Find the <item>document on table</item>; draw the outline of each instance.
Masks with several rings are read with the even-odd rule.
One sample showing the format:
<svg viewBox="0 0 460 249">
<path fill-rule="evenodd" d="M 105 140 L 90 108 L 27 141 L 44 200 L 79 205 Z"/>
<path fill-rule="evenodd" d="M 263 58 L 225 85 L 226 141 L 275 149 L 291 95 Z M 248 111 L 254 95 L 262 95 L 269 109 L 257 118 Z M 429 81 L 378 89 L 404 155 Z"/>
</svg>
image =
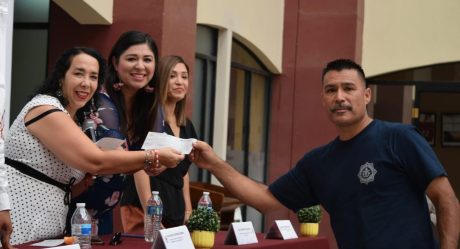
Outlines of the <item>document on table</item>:
<svg viewBox="0 0 460 249">
<path fill-rule="evenodd" d="M 71 244 L 73 245 L 68 245 L 56 247 L 44 248 L 45 249 L 81 249 L 80 245 L 78 244 Z"/>
<path fill-rule="evenodd" d="M 193 143 L 197 140 L 192 138 L 190 139 L 184 139 L 169 135 L 165 133 L 149 132 L 141 148 L 145 150 L 148 149 L 159 149 L 168 147 L 173 148 L 179 151 L 184 154 L 189 154 L 193 147 Z"/>
<path fill-rule="evenodd" d="M 60 245 L 64 243 L 64 240 L 62 239 L 51 239 L 49 240 L 44 240 L 40 242 L 32 244 L 32 246 L 49 247 L 54 247 Z"/>
<path fill-rule="evenodd" d="M 66 245 L 62 246 L 57 246 L 64 243 L 64 240 L 62 239 L 50 239 L 48 240 L 44 240 L 40 242 L 32 244 L 31 246 L 47 247 L 43 249 L 46 249 L 50 248 L 55 249 L 80 249 L 80 248 L 79 244 Z"/>
</svg>

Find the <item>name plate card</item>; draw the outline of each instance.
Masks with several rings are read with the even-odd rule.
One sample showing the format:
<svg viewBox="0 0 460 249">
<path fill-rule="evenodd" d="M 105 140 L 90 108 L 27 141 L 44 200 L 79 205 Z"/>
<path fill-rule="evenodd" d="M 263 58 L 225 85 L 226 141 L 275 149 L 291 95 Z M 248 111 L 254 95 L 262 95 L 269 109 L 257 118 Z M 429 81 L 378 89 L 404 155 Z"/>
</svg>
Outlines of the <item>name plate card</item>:
<svg viewBox="0 0 460 249">
<path fill-rule="evenodd" d="M 258 242 L 254 228 L 252 222 L 248 221 L 249 222 L 237 222 L 231 223 L 231 225 L 226 237 L 224 244 L 229 245 L 241 245 L 258 243 Z"/>
<path fill-rule="evenodd" d="M 290 220 L 275 220 L 271 227 L 270 227 L 269 231 L 266 235 L 265 238 L 270 239 L 280 239 L 284 240 L 293 239 L 299 238 L 295 231 Z"/>
<path fill-rule="evenodd" d="M 195 249 L 195 248 L 191 239 L 190 234 L 186 226 L 184 225 L 182 226 L 160 230 L 160 236 L 158 239 L 157 245 L 154 249 Z"/>
</svg>

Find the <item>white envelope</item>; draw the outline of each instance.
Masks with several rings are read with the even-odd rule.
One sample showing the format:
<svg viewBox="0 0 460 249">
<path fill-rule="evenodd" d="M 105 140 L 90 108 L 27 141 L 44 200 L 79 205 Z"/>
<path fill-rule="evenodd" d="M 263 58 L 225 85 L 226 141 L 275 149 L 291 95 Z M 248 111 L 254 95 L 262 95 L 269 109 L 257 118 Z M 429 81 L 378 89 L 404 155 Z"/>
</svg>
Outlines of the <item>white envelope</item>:
<svg viewBox="0 0 460 249">
<path fill-rule="evenodd" d="M 193 147 L 193 143 L 197 140 L 192 138 L 190 139 L 184 139 L 169 135 L 165 133 L 149 132 L 141 148 L 145 150 L 148 149 L 158 149 L 165 148 L 170 147 L 168 148 L 173 148 L 179 151 L 183 154 L 189 154 Z"/>
<path fill-rule="evenodd" d="M 103 150 L 113 150 L 118 148 L 126 141 L 120 139 L 109 137 L 106 137 L 102 138 L 96 142 L 96 145 Z"/>
</svg>

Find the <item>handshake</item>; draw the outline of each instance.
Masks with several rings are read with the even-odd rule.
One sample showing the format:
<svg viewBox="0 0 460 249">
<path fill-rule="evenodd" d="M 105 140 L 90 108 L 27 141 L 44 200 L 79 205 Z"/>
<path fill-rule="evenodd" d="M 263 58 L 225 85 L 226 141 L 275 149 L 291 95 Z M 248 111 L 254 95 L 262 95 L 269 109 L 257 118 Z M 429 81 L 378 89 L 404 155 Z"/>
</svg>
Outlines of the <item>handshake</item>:
<svg viewBox="0 0 460 249">
<path fill-rule="evenodd" d="M 145 166 L 144 168 L 147 174 L 155 176 L 160 174 L 168 168 L 173 168 L 180 164 L 180 162 L 186 158 L 185 155 L 190 155 L 187 158 L 200 167 L 206 169 L 210 169 L 212 165 L 218 161 L 222 161 L 214 152 L 212 148 L 207 143 L 194 139 L 183 139 L 172 136 L 165 133 L 149 132 L 142 147 L 146 151 Z"/>
</svg>

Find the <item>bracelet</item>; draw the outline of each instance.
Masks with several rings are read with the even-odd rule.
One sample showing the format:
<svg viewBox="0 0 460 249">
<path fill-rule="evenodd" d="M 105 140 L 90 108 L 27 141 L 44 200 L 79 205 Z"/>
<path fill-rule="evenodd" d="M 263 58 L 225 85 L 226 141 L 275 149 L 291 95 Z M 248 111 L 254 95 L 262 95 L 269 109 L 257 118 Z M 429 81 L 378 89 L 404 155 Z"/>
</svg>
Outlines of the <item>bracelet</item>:
<svg viewBox="0 0 460 249">
<path fill-rule="evenodd" d="M 153 170 L 152 169 L 153 162 L 154 158 L 154 155 L 152 154 L 152 150 L 145 150 L 145 155 L 144 166 L 144 170 L 149 171 Z M 154 149 L 153 152 L 155 155 L 156 153 L 156 151 Z"/>
<path fill-rule="evenodd" d="M 144 165 L 144 169 L 147 171 L 152 171 L 153 169 L 153 167 L 158 168 L 159 168 L 159 153 L 155 150 L 145 150 L 145 156 Z"/>
<path fill-rule="evenodd" d="M 159 160 L 159 153 L 155 150 L 154 149 L 155 155 L 155 167 L 158 168 L 160 167 Z"/>
</svg>

